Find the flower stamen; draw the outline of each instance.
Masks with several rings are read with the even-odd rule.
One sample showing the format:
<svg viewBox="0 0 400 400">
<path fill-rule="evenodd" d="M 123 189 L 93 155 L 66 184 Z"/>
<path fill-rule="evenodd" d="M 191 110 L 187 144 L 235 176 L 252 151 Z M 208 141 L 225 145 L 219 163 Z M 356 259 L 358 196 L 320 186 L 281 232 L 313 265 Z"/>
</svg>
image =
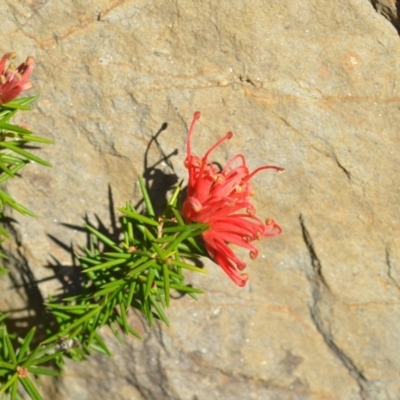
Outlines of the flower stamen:
<svg viewBox="0 0 400 400">
<path fill-rule="evenodd" d="M 205 223 L 209 225 L 209 229 L 202 234 L 206 250 L 214 261 L 219 264 L 237 286 L 245 286 L 249 275 L 238 272 L 245 269 L 246 263 L 235 254 L 229 244 L 233 244 L 248 249 L 250 258 L 255 259 L 258 255 L 258 249 L 252 244 L 254 240 L 281 234 L 281 228 L 274 220 L 268 219 L 264 222 L 256 216 L 256 209 L 249 199 L 254 193 L 250 183 L 251 178 L 261 170 L 274 169 L 279 172 L 285 169 L 275 166 L 262 166 L 250 173 L 247 167 L 245 158 L 242 154 L 238 154 L 231 158 L 222 169 L 216 167 L 214 163 L 207 160 L 210 154 L 225 141 L 232 138 L 233 133 L 229 132 L 208 149 L 202 158 L 195 156 L 191 154 L 191 140 L 195 123 L 200 117 L 200 113 L 196 111 L 189 129 L 187 140 L 187 154 L 185 165 L 189 172 L 189 181 L 187 189 L 187 197 L 182 206 L 182 214 L 186 221 L 192 222 Z M 237 160 L 240 160 L 239 165 L 235 166 Z"/>
</svg>

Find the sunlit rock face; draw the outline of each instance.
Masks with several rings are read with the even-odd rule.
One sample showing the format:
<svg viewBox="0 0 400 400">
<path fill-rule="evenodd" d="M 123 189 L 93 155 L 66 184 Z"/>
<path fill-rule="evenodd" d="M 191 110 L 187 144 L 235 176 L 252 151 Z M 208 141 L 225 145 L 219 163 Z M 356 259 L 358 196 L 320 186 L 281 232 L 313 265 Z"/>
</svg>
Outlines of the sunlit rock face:
<svg viewBox="0 0 400 400">
<path fill-rule="evenodd" d="M 17 267 L 12 270 L 13 280 L 0 279 L 2 309 L 29 307 L 28 316 L 38 314 L 37 297 L 62 292 L 60 281 L 74 282 L 76 275 L 69 248 L 87 244 L 81 228 L 85 217 L 112 230 L 113 211 L 128 200 L 140 201 L 136 176 L 144 174 L 152 195 L 162 206 L 172 186 L 188 176 L 184 163 L 186 132 L 194 111 L 199 110 L 203 116 L 196 126 L 196 150 L 200 155 L 228 131 L 235 133 L 228 145 L 223 143 L 212 155 L 222 166 L 235 154 L 244 153 L 250 169 L 271 164 L 286 168 L 284 174 L 258 173 L 252 181 L 254 205 L 260 218 L 273 217 L 283 229 L 282 235 L 258 242 L 259 256 L 252 261 L 245 250 L 240 256 L 246 260 L 250 280 L 240 289 L 211 260 L 203 260 L 209 275 L 188 274 L 188 281 L 208 292 L 196 302 L 188 297 L 176 298 L 167 311 L 172 327 L 158 325 L 151 330 L 132 312 L 131 325 L 143 335 L 142 342 L 130 336 L 122 346 L 106 328 L 102 333 L 114 355 L 113 359 L 97 354 L 81 365 L 69 362 L 65 374 L 58 381 L 48 380 L 43 387 L 44 398 L 64 400 L 139 399 L 279 399 L 306 399 L 383 400 L 400 398 L 400 170 L 400 39 L 396 28 L 366 0 L 321 1 L 183 2 L 108 1 L 6 1 L 0 7 L 2 18 L 2 54 L 9 51 L 34 56 L 36 63 L 29 95 L 41 94 L 33 112 L 21 113 L 19 119 L 37 133 L 56 142 L 35 152 L 53 164 L 51 169 L 32 164 L 8 184 L 8 191 L 39 216 L 36 220 L 14 214 L 17 243 L 11 241 L 7 248 Z M 16 292 L 12 285 L 25 279 L 38 283 L 35 292 L 22 285 Z M 17 315 L 15 324 L 27 330 L 35 319 Z"/>
</svg>

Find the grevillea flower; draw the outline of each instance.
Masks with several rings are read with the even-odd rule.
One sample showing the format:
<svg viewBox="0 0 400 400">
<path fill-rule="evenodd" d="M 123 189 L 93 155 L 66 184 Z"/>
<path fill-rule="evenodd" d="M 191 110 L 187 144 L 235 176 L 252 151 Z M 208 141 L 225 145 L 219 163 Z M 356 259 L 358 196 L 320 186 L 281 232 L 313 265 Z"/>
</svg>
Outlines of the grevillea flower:
<svg viewBox="0 0 400 400">
<path fill-rule="evenodd" d="M 252 241 L 265 237 L 274 236 L 281 234 L 281 228 L 274 220 L 268 219 L 264 222 L 255 215 L 255 208 L 250 200 L 253 193 L 250 181 L 260 170 L 273 169 L 277 171 L 284 171 L 284 169 L 276 166 L 262 166 L 251 172 L 247 167 L 245 157 L 241 154 L 236 155 L 221 169 L 209 160 L 210 153 L 224 141 L 232 138 L 233 133 L 229 132 L 212 146 L 201 159 L 191 153 L 191 139 L 195 123 L 200 117 L 200 112 L 195 112 L 187 137 L 187 155 L 185 161 L 185 165 L 189 173 L 189 180 L 187 188 L 187 197 L 182 206 L 182 214 L 187 221 L 209 224 L 208 230 L 202 234 L 206 250 L 214 261 L 219 264 L 231 279 L 239 286 L 244 286 L 248 279 L 248 275 L 242 272 L 246 266 L 245 262 L 236 255 L 228 244 L 233 244 L 248 249 L 253 260 L 257 257 L 258 251 Z"/>
<path fill-rule="evenodd" d="M 34 57 L 28 57 L 24 63 L 15 68 L 11 62 L 7 68 L 6 67 L 7 60 L 11 60 L 15 58 L 15 53 L 5 53 L 0 62 L 0 104 L 5 104 L 17 97 L 22 91 L 30 89 L 33 85 L 29 80 L 34 67 Z"/>
</svg>

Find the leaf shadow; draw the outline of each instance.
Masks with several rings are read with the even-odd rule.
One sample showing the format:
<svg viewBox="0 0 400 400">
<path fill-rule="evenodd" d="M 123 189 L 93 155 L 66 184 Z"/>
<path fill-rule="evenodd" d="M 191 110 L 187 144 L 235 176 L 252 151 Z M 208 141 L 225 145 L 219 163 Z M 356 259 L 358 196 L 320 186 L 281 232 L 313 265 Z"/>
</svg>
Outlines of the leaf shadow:
<svg viewBox="0 0 400 400">
<path fill-rule="evenodd" d="M 59 289 L 52 296 L 52 300 L 60 301 L 64 298 L 79 295 L 82 291 L 85 284 L 85 277 L 81 270 L 76 253 L 76 248 L 73 243 L 66 243 L 58 237 L 48 233 L 47 237 L 61 249 L 69 255 L 70 263 L 61 262 L 55 255 L 49 255 L 49 262 L 43 267 L 52 270 L 52 275 L 43 279 L 36 279 L 28 259 L 21 252 L 17 252 L 18 256 L 12 258 L 13 268 L 9 275 L 13 286 L 23 297 L 26 305 L 24 308 L 7 310 L 11 315 L 6 321 L 7 327 L 10 332 L 14 332 L 20 337 L 24 337 L 33 326 L 37 326 L 37 333 L 35 337 L 35 342 L 39 342 L 45 339 L 50 331 L 54 331 L 57 325 L 54 318 L 47 310 L 44 298 L 39 286 L 46 281 L 56 281 Z M 163 123 L 158 131 L 151 137 L 145 151 L 143 163 L 143 176 L 146 188 L 152 201 L 156 215 L 161 215 L 167 205 L 168 197 L 178 182 L 178 178 L 171 159 L 179 153 L 177 149 L 168 154 L 163 149 L 158 139 L 162 133 L 168 129 L 168 123 Z M 122 233 L 120 219 L 116 214 L 112 188 L 109 183 L 107 192 L 108 201 L 109 223 L 105 223 L 98 215 L 94 214 L 91 218 L 87 214 L 83 219 L 85 224 L 92 225 L 101 233 L 117 243 L 121 241 Z M 91 235 L 83 226 L 61 222 L 60 226 L 86 234 L 85 246 L 89 247 L 91 243 Z M 158 156 L 156 160 L 151 161 L 151 150 L 154 145 L 158 151 Z M 136 209 L 144 209 L 144 202 L 141 198 L 135 205 Z M 184 297 L 187 293 L 178 292 L 170 298 L 177 299 Z M 196 260 L 195 265 L 199 267 L 205 266 L 200 260 Z M 17 229 L 12 228 L 14 238 L 18 237 Z M 19 241 L 17 248 L 22 248 L 22 241 Z M 10 222 L 9 227 L 13 227 Z"/>
</svg>

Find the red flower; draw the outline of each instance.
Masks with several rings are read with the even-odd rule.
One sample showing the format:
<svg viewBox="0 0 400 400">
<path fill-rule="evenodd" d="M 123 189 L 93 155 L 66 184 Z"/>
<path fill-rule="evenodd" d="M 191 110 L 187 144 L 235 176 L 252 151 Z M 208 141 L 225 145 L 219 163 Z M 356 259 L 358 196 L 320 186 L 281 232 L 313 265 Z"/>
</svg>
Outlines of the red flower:
<svg viewBox="0 0 400 400">
<path fill-rule="evenodd" d="M 26 61 L 16 68 L 11 63 L 6 70 L 6 61 L 15 58 L 15 53 L 6 53 L 2 58 L 0 62 L 0 104 L 4 104 L 9 102 L 18 96 L 23 91 L 31 88 L 32 84 L 29 80 L 34 67 L 34 57 L 28 57 Z"/>
<path fill-rule="evenodd" d="M 220 265 L 230 278 L 239 286 L 245 286 L 249 275 L 239 272 L 244 270 L 246 266 L 245 262 L 238 257 L 229 246 L 230 243 L 249 249 L 252 260 L 257 257 L 258 251 L 252 242 L 256 239 L 281 234 L 281 229 L 275 221 L 268 219 L 265 223 L 255 215 L 255 209 L 251 201 L 252 191 L 250 181 L 255 174 L 264 169 L 274 169 L 278 171 L 284 171 L 284 169 L 276 166 L 262 166 L 250 173 L 245 158 L 241 153 L 235 156 L 221 169 L 208 160 L 210 153 L 223 142 L 232 137 L 233 133 L 229 132 L 209 149 L 202 159 L 191 154 L 191 137 L 195 123 L 200 117 L 200 112 L 195 112 L 187 137 L 187 156 L 185 160 L 185 166 L 189 171 L 189 180 L 187 190 L 187 196 L 182 207 L 182 213 L 185 219 L 189 221 L 209 224 L 209 229 L 202 235 L 206 249 L 213 260 Z"/>
</svg>

